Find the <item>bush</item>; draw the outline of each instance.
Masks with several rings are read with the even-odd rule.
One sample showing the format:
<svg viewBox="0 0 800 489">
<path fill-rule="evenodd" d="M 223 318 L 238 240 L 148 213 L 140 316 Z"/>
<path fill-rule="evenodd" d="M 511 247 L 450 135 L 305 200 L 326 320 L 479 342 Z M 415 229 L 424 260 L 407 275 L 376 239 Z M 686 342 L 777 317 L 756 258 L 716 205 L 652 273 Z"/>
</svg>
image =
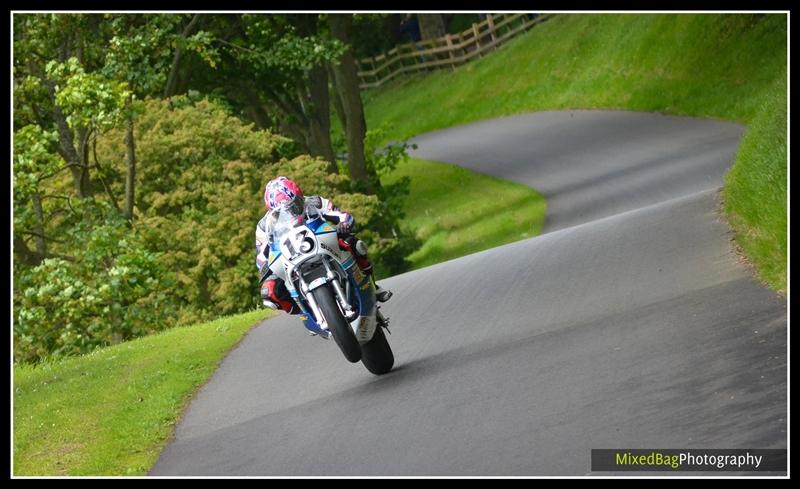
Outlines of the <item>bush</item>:
<svg viewBox="0 0 800 489">
<path fill-rule="evenodd" d="M 90 200 L 79 207 L 81 221 L 64 235 L 74 246 L 76 252 L 71 260 L 60 258 L 47 258 L 34 268 L 18 270 L 15 292 L 14 352 L 16 361 L 35 361 L 49 354 L 66 355 L 87 353 L 97 347 L 112 344 L 163 329 L 174 309 L 169 291 L 172 285 L 170 275 L 159 263 L 157 254 L 146 249 L 138 233 L 107 204 Z"/>
</svg>

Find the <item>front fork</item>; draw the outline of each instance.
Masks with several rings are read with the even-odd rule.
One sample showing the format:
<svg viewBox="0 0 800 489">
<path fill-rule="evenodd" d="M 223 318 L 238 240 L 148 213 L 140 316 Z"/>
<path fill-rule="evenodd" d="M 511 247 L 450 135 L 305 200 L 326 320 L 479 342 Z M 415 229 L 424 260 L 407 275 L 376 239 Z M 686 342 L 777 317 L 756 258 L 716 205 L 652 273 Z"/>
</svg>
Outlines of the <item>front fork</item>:
<svg viewBox="0 0 800 489">
<path fill-rule="evenodd" d="M 321 329 L 327 331 L 329 330 L 327 322 L 313 296 L 310 292 L 317 288 L 330 282 L 336 296 L 337 301 L 345 316 L 345 319 L 349 322 L 358 313 L 353 310 L 348 301 L 346 295 L 339 282 L 339 276 L 332 270 L 327 262 L 323 260 L 322 262 L 326 272 L 325 276 L 314 280 L 308 285 L 301 275 L 298 280 L 300 285 L 301 290 L 313 313 L 317 323 Z"/>
<path fill-rule="evenodd" d="M 347 320 L 351 320 L 357 313 L 353 310 L 339 281 L 339 276 L 330 267 L 327 261 L 323 260 L 323 264 L 326 270 L 326 276 L 332 286 L 337 297 L 337 301 L 342 309 Z"/>
</svg>

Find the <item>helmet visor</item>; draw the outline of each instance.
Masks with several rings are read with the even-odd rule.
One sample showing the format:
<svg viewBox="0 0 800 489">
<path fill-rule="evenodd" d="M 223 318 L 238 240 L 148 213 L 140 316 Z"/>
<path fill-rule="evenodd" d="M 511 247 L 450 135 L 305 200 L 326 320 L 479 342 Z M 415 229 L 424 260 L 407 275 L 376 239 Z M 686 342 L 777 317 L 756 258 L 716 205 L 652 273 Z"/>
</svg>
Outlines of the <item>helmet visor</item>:
<svg viewBox="0 0 800 489">
<path fill-rule="evenodd" d="M 280 206 L 281 211 L 290 213 L 291 215 L 296 216 L 302 215 L 304 208 L 303 199 L 300 197 L 296 197 L 295 199 L 282 203 Z"/>
</svg>

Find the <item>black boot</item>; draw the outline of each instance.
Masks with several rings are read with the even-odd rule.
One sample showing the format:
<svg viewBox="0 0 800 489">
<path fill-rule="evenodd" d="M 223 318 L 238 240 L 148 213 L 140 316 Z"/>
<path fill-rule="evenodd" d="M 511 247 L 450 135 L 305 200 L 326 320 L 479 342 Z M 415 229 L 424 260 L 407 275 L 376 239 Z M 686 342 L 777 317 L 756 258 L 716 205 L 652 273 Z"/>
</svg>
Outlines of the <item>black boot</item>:
<svg viewBox="0 0 800 489">
<path fill-rule="evenodd" d="M 384 289 L 379 285 L 376 284 L 376 297 L 379 302 L 387 302 L 391 298 L 393 294 L 390 290 Z"/>
<path fill-rule="evenodd" d="M 380 302 L 387 302 L 391 298 L 393 294 L 390 290 L 382 288 L 381 286 L 377 284 L 372 273 L 372 269 L 371 265 L 369 270 L 365 271 L 372 282 L 376 289 L 376 299 Z"/>
</svg>

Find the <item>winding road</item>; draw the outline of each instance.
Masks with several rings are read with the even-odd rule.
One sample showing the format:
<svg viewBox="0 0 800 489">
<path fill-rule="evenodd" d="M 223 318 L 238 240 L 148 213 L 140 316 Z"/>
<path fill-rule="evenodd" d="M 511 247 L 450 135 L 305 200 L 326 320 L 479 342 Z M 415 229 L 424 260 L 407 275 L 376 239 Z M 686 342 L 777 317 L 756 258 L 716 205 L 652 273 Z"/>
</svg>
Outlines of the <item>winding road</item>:
<svg viewBox="0 0 800 489">
<path fill-rule="evenodd" d="M 396 368 L 386 376 L 374 377 L 360 364 L 348 364 L 334 343 L 309 337 L 297 319 L 283 315 L 259 325 L 228 355 L 211 381 L 199 392 L 150 475 L 325 475 L 329 476 L 590 475 L 591 448 L 787 448 L 787 312 L 785 300 L 758 283 L 732 248 L 730 231 L 722 219 L 718 193 L 745 128 L 719 121 L 616 111 L 560 111 L 501 118 L 425 134 L 415 139 L 417 157 L 450 163 L 535 187 L 547 197 L 548 211 L 544 234 L 387 279 L 382 283 L 396 293 L 383 309 L 390 318 Z"/>
</svg>

